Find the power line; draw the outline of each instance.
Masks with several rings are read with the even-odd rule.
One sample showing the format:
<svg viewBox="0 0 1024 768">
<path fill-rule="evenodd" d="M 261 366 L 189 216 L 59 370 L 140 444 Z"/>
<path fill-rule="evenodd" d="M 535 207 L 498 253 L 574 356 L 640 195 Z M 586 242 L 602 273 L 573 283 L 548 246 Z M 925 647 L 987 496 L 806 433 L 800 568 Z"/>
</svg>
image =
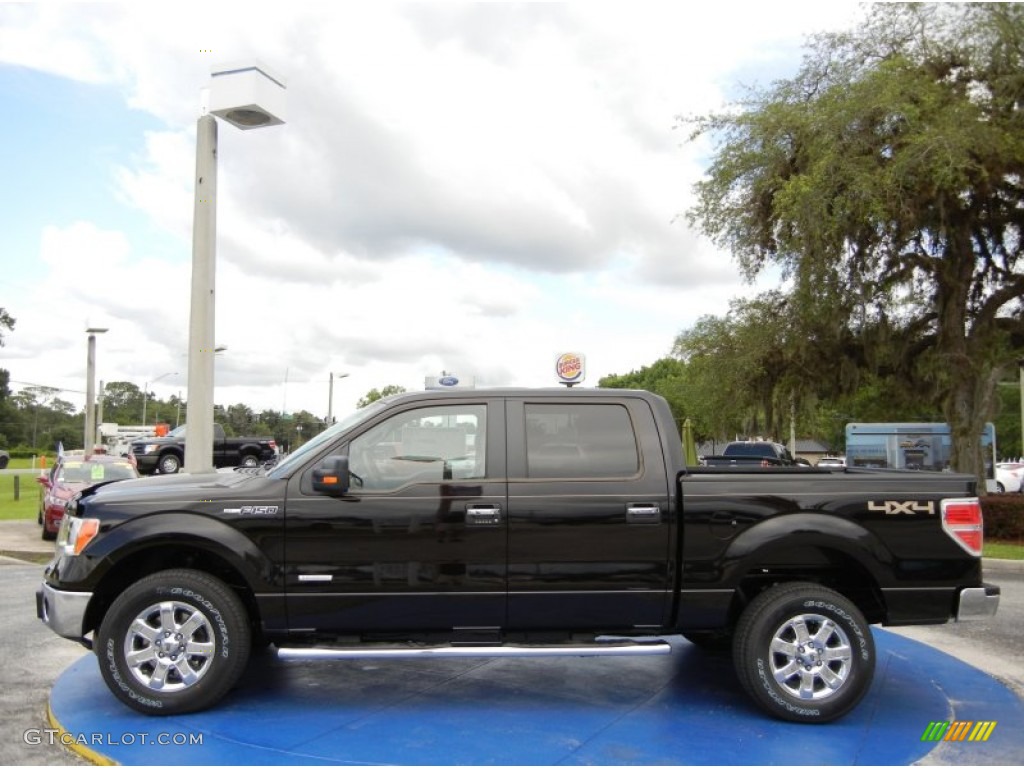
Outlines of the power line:
<svg viewBox="0 0 1024 768">
<path fill-rule="evenodd" d="M 26 386 L 40 387 L 53 390 L 67 392 L 73 392 L 79 394 L 85 394 L 84 391 L 58 387 L 52 387 L 52 386 L 29 382 L 8 379 L 8 382 L 14 384 L 18 384 Z"/>
</svg>

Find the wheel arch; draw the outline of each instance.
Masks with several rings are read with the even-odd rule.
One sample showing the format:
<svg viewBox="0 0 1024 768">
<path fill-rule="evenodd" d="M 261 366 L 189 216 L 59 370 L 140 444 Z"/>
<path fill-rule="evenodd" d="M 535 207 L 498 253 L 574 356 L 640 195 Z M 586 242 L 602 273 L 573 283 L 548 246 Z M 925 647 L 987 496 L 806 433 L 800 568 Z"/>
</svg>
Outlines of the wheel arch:
<svg viewBox="0 0 1024 768">
<path fill-rule="evenodd" d="M 238 535 L 229 537 L 242 541 L 219 542 L 199 536 L 182 537 L 180 533 L 176 540 L 170 541 L 164 536 L 155 534 L 145 539 L 133 541 L 129 551 L 122 550 L 122 555 L 112 562 L 93 589 L 93 595 L 84 618 L 83 631 L 88 632 L 98 628 L 111 604 L 126 587 L 142 578 L 157 572 L 179 568 L 187 568 L 206 573 L 219 579 L 238 595 L 249 617 L 254 636 L 262 631 L 262 617 L 256 595 L 260 581 L 252 569 L 255 557 L 265 560 L 247 539 Z"/>
<path fill-rule="evenodd" d="M 734 624 L 745 607 L 762 592 L 777 584 L 795 582 L 815 583 L 840 593 L 856 605 L 870 624 L 884 623 L 887 617 L 887 608 L 881 587 L 870 570 L 855 556 L 842 548 L 823 544 L 807 544 L 761 553 L 760 557 L 753 557 L 737 583 L 730 612 L 730 625 Z"/>
<path fill-rule="evenodd" d="M 745 606 L 764 590 L 778 583 L 804 581 L 828 587 L 847 597 L 860 609 L 869 623 L 884 623 L 889 611 L 880 585 L 886 582 L 884 564 L 889 559 L 888 550 L 869 531 L 849 520 L 813 514 L 796 514 L 777 517 L 750 529 L 731 543 L 727 559 L 730 565 L 726 579 L 735 592 L 729 611 L 729 622 L 732 627 Z"/>
</svg>

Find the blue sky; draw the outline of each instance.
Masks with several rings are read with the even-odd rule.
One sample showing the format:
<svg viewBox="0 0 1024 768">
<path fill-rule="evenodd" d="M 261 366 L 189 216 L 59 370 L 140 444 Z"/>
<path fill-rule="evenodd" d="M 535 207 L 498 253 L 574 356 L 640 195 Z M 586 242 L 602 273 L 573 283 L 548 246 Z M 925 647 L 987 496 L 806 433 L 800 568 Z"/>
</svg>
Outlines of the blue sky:
<svg viewBox="0 0 1024 768">
<path fill-rule="evenodd" d="M 159 126 L 151 116 L 125 109 L 123 96 L 115 87 L 82 83 L 19 66 L 0 64 L 0 77 L 6 114 L 16 117 L 3 130 L 3 163 L 8 183 L 0 186 L 0 203 L 10 226 L 4 226 L 3 243 L 5 280 L 12 278 L 18 282 L 41 279 L 46 266 L 38 260 L 39 235 L 45 225 L 87 220 L 107 229 L 142 230 L 149 225 L 145 216 L 118 201 L 110 169 L 124 153 L 135 154 L 141 150 L 143 132 Z"/>
<path fill-rule="evenodd" d="M 0 356 L 12 379 L 60 387 L 76 405 L 84 386 L 86 324 L 110 327 L 99 343 L 98 377 L 143 384 L 169 373 L 150 389 L 162 398 L 185 390 L 195 128 L 201 89 L 216 64 L 259 59 L 287 81 L 288 114 L 285 126 L 245 133 L 221 123 L 218 216 L 217 341 L 229 349 L 217 362 L 215 402 L 325 413 L 328 371 L 350 374 L 335 390 L 335 412 L 343 411 L 370 388 L 394 384 L 416 389 L 443 369 L 476 378 L 479 385 L 550 385 L 557 353 L 573 350 L 588 355 L 588 383 L 649 364 L 670 350 L 674 336 L 704 314 L 725 312 L 730 298 L 757 290 L 742 283 L 730 258 L 688 228 L 682 216 L 706 159 L 707 146 L 685 144 L 674 117 L 721 108 L 739 86 L 795 72 L 804 34 L 848 24 L 857 14 L 854 3 L 724 4 L 698 8 L 666 3 L 472 4 L 208 5 L 106 4 L 0 4 L 0 94 L 8 119 L 0 123 L 0 157 L 3 166 L 0 302 L 18 321 Z"/>
</svg>

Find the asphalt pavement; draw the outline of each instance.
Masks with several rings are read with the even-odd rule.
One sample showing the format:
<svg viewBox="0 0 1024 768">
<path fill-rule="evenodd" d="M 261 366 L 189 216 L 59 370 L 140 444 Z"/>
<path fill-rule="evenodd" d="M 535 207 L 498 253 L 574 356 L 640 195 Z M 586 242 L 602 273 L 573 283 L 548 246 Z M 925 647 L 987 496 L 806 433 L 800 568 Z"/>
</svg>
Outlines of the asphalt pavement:
<svg viewBox="0 0 1024 768">
<path fill-rule="evenodd" d="M 42 567 L 54 544 L 41 540 L 36 521 L 0 521 L 0 615 L 4 620 L 4 632 L 0 633 L 0 765 L 85 765 L 85 760 L 61 746 L 48 732 L 47 710 L 52 684 L 73 663 L 89 652 L 77 644 L 56 636 L 36 618 L 34 594 L 41 577 Z M 993 676 L 1024 701 L 1024 649 L 1019 640 L 1024 631 L 1024 562 L 985 561 L 985 579 L 1002 587 L 1002 597 L 998 614 L 991 621 L 891 629 L 898 634 L 925 643 Z M 923 764 L 939 764 L 943 762 L 941 749 L 924 758 Z"/>
</svg>

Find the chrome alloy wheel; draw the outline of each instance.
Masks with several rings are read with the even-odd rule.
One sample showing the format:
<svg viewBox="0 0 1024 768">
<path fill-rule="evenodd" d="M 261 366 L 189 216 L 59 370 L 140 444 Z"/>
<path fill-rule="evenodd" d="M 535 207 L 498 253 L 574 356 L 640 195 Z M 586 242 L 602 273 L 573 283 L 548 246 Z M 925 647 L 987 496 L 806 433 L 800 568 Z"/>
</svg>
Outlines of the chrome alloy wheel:
<svg viewBox="0 0 1024 768">
<path fill-rule="evenodd" d="M 152 690 L 171 692 L 188 688 L 200 681 L 210 668 L 215 649 L 215 636 L 212 624 L 205 614 L 188 603 L 173 601 L 165 601 L 151 605 L 139 613 L 128 628 L 124 640 L 124 658 L 134 677 L 138 682 Z"/>
<path fill-rule="evenodd" d="M 778 684 L 794 697 L 803 700 L 824 700 L 832 696 L 842 688 L 852 669 L 852 648 L 848 637 L 841 627 L 827 617 L 816 614 L 802 614 L 790 618 L 774 632 L 770 646 L 771 672 Z"/>
</svg>

